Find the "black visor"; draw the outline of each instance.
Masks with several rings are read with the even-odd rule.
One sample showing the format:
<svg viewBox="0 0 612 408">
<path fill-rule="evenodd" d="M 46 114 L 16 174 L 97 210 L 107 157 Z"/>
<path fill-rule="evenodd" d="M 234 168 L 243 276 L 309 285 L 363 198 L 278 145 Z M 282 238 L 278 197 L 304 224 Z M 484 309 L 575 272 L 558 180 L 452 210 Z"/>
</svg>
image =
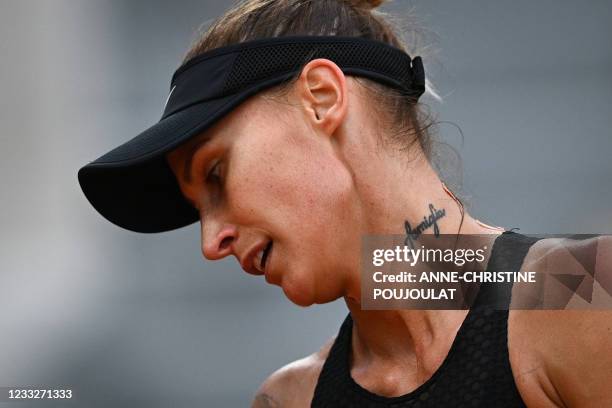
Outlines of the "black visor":
<svg viewBox="0 0 612 408">
<path fill-rule="evenodd" d="M 165 153 L 204 131 L 215 122 L 248 98 L 265 89 L 291 79 L 312 59 L 323 58 L 333 61 L 347 75 L 366 77 L 394 88 L 417 101 L 425 90 L 425 77 L 420 57 L 411 58 L 403 51 L 381 42 L 353 37 L 321 36 L 291 36 L 251 41 L 211 50 L 187 62 L 176 71 L 172 78 L 170 92 L 161 120 L 137 136 L 81 168 L 78 173 L 79 182 L 84 194 L 97 211 L 114 224 L 132 231 L 149 233 L 167 231 L 188 225 L 200 219 L 197 211 L 185 200 L 165 159 Z"/>
</svg>

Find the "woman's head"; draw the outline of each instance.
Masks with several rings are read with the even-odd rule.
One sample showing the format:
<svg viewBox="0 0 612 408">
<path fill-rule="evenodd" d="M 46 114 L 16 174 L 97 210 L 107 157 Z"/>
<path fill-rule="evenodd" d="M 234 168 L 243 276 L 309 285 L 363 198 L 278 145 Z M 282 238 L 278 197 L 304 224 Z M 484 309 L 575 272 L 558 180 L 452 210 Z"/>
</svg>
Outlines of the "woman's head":
<svg viewBox="0 0 612 408">
<path fill-rule="evenodd" d="M 305 64 L 299 75 L 283 85 L 267 90 L 247 100 L 206 131 L 166 155 L 184 196 L 200 211 L 203 255 L 209 259 L 219 259 L 233 254 L 248 273 L 263 274 L 261 265 L 265 263 L 266 280 L 282 287 L 289 299 L 300 305 L 328 302 L 344 295 L 349 277 L 358 267 L 361 235 L 372 231 L 371 201 L 376 197 L 386 170 L 384 157 L 400 143 L 421 159 L 427 154 L 426 131 L 419 123 L 417 107 L 412 99 L 370 80 L 345 75 L 335 63 L 326 59 L 316 59 Z M 403 48 L 390 26 L 367 7 L 381 2 L 352 2 L 337 0 L 298 1 L 294 0 L 256 0 L 244 2 L 216 21 L 188 53 L 187 60 L 211 49 L 260 38 L 295 35 L 332 35 L 365 37 Z"/>
</svg>

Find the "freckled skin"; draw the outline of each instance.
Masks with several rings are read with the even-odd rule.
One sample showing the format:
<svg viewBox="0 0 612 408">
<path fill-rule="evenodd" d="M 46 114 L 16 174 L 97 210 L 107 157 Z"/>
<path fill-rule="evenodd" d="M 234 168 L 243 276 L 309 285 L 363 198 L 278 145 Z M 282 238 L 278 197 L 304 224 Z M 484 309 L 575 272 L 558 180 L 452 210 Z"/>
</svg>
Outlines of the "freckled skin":
<svg viewBox="0 0 612 408">
<path fill-rule="evenodd" d="M 273 240 L 273 249 L 269 262 L 269 282 L 281 286 L 288 298 L 295 303 L 303 306 L 331 301 L 344 295 L 344 276 L 358 267 L 361 232 L 359 202 L 356 198 L 350 173 L 339 158 L 333 140 L 308 127 L 299 109 L 287 109 L 287 106 L 255 97 L 245 102 L 206 132 L 207 137 L 212 132 L 212 138 L 196 152 L 192 162 L 193 179 L 189 184 L 180 176 L 189 148 L 197 139 L 189 142 L 170 153 L 167 158 L 178 179 L 183 193 L 198 204 L 201 214 L 203 247 L 209 241 L 213 241 L 224 226 L 231 225 L 239 231 L 233 242 L 235 253 L 242 254 L 257 241 L 264 238 Z M 208 186 L 204 179 L 210 163 L 223 156 L 221 175 L 223 180 L 221 189 Z M 218 254 L 204 251 L 212 259 L 217 259 Z M 279 121 L 279 112 L 282 108 L 285 117 Z"/>
<path fill-rule="evenodd" d="M 280 286 L 291 301 L 302 306 L 328 302 L 344 296 L 354 322 L 351 373 L 358 382 L 383 395 L 396 396 L 413 390 L 440 367 L 465 316 L 465 311 L 390 310 L 386 311 L 362 310 L 360 304 L 360 242 L 362 234 L 403 234 L 406 220 L 416 226 L 429 211 L 430 205 L 444 210 L 444 216 L 436 220 L 442 233 L 482 234 L 501 233 L 460 212 L 453 198 L 449 196 L 427 160 L 422 160 L 417 146 L 405 156 L 379 142 L 385 131 L 373 113 L 369 100 L 355 88 L 334 63 L 327 60 L 313 60 L 305 66 L 289 95 L 290 104 L 269 100 L 258 95 L 245 102 L 205 132 L 168 153 L 166 157 L 184 195 L 200 212 L 203 255 L 209 259 L 219 259 L 232 255 L 239 259 L 257 245 L 273 240 L 273 248 L 267 264 L 267 282 Z M 514 377 L 523 399 L 533 406 L 612 406 L 609 369 L 612 364 L 609 313 L 571 313 L 511 313 L 508 323 L 509 352 Z M 318 376 L 329 349 L 330 342 L 321 351 L 278 370 L 262 386 L 254 405 L 309 406 Z M 210 141 L 198 148 L 192 159 L 192 180 L 184 178 L 183 169 L 193 147 L 203 138 Z M 208 175 L 213 167 L 219 171 L 213 178 Z M 420 368 L 411 375 L 413 365 Z M 589 331 L 590 336 L 575 336 Z"/>
<path fill-rule="evenodd" d="M 302 306 L 329 302 L 342 297 L 358 303 L 360 299 L 360 260 L 361 238 L 364 234 L 404 234 L 404 220 L 421 220 L 430 202 L 449 211 L 440 224 L 442 231 L 456 231 L 462 219 L 456 204 L 443 190 L 438 176 L 418 148 L 406 155 L 398 154 L 396 145 L 380 143 L 384 131 L 365 91 L 330 60 L 319 59 L 308 62 L 286 96 L 270 98 L 267 94 L 258 94 L 239 106 L 206 131 L 167 154 L 167 159 L 186 198 L 195 203 L 201 214 L 203 256 L 213 260 L 233 255 L 240 260 L 257 243 L 273 241 L 266 277 L 267 282 L 281 286 L 290 301 Z M 209 141 L 197 149 L 192 161 L 193 180 L 185 180 L 182 169 L 194 147 L 202 138 Z M 207 182 L 207 174 L 218 161 L 222 184 Z M 482 232 L 467 214 L 461 225 L 465 233 Z"/>
</svg>

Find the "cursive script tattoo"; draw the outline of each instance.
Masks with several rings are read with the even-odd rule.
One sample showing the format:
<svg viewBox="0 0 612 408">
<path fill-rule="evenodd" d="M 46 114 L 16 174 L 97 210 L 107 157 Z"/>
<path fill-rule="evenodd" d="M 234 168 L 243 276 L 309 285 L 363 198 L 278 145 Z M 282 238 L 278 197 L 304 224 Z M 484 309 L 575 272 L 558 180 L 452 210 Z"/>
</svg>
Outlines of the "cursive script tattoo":
<svg viewBox="0 0 612 408">
<path fill-rule="evenodd" d="M 433 231 L 436 238 L 440 236 L 440 229 L 437 221 L 441 218 L 445 216 L 445 209 L 436 209 L 433 204 L 430 203 L 429 206 L 430 214 L 427 216 L 423 216 L 423 220 L 413 229 L 408 221 L 405 221 L 405 225 L 406 236 L 404 244 L 409 246 L 414 250 L 414 242 L 423 232 L 425 230 L 433 226 Z"/>
</svg>

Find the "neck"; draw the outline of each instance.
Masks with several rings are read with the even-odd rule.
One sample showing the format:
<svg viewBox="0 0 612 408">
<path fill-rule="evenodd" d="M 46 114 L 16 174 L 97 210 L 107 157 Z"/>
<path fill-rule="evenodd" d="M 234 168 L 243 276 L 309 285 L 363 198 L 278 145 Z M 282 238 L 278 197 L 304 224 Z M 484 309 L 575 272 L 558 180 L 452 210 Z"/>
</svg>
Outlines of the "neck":
<svg viewBox="0 0 612 408">
<path fill-rule="evenodd" d="M 410 242 L 422 235 L 456 234 L 463 235 L 497 235 L 503 233 L 503 228 L 486 225 L 475 219 L 465 210 L 459 200 L 446 187 L 425 158 L 416 158 L 407 164 L 403 161 L 390 159 L 370 166 L 367 173 L 356 174 L 355 181 L 362 205 L 362 230 L 364 235 L 402 235 Z M 361 297 L 361 271 L 357 269 L 351 272 L 347 279 L 345 297 L 359 305 Z M 428 248 L 436 248 L 436 240 L 428 240 Z M 440 239 L 439 244 L 442 249 L 449 241 Z"/>
<path fill-rule="evenodd" d="M 468 310 L 362 310 L 359 304 L 348 298 L 344 298 L 350 311 L 353 322 L 352 342 L 351 346 L 353 365 L 371 368 L 384 366 L 387 372 L 412 372 L 423 381 L 430 377 L 440 365 L 448 353 L 457 332 L 467 314 Z"/>
<path fill-rule="evenodd" d="M 463 207 L 451 192 L 447 190 L 427 160 L 422 155 L 412 160 L 399 160 L 395 157 L 382 158 L 369 166 L 365 173 L 355 173 L 356 187 L 362 200 L 363 228 L 364 234 L 396 234 L 407 235 L 407 231 L 418 234 L 500 234 L 504 229 L 482 224 L 463 211 Z M 461 324 L 467 314 L 467 310 L 361 310 L 361 271 L 355 270 L 348 278 L 345 295 L 345 300 L 354 321 L 353 338 L 353 357 L 360 361 L 412 361 L 423 375 L 431 374 L 444 359 Z M 365 158 L 355 154 L 354 159 L 362 162 Z"/>
</svg>

